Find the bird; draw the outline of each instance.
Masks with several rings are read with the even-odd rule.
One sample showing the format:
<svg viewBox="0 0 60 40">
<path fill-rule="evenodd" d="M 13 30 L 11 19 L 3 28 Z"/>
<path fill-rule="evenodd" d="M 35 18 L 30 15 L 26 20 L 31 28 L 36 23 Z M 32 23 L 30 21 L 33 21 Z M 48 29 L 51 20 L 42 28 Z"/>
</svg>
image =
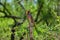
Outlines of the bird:
<svg viewBox="0 0 60 40">
<path fill-rule="evenodd" d="M 34 21 L 30 11 L 28 11 L 30 10 L 26 11 L 27 18 L 29 22 L 30 23 L 34 24 Z"/>
<path fill-rule="evenodd" d="M 37 27 L 33 18 L 29 9 L 27 12 L 26 10 L 26 15 L 29 23 L 30 25 L 30 26 L 34 27 L 37 33 L 40 34 L 39 32 L 41 31 L 38 31 Z"/>
</svg>

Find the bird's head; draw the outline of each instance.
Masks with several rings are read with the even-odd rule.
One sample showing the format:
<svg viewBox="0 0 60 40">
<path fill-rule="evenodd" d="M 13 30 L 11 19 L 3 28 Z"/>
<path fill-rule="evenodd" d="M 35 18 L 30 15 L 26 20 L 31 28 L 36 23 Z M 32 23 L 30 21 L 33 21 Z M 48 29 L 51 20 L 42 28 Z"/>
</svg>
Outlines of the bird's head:
<svg viewBox="0 0 60 40">
<path fill-rule="evenodd" d="M 26 10 L 26 15 L 29 15 L 30 13 L 29 9 L 27 12 Z"/>
</svg>

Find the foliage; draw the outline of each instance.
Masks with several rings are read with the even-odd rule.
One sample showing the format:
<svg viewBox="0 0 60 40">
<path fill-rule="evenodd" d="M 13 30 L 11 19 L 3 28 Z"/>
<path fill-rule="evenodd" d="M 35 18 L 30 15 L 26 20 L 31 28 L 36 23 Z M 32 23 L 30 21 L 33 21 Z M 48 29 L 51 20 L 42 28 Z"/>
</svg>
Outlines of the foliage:
<svg viewBox="0 0 60 40">
<path fill-rule="evenodd" d="M 0 5 L 0 10 L 4 10 L 7 14 L 10 15 L 8 14 L 10 12 L 12 14 L 12 16 L 20 17 L 21 19 L 18 18 L 18 19 L 16 19 L 17 20 L 17 22 L 23 22 L 23 24 L 15 27 L 15 40 L 19 40 L 20 38 L 23 35 L 24 32 L 26 32 L 27 33 L 28 32 L 29 33 L 29 32 L 27 28 L 28 27 L 29 23 L 26 17 L 24 23 L 23 20 L 26 15 L 25 15 L 25 10 L 21 7 L 21 5 L 18 4 L 19 1 L 21 1 L 21 3 L 26 10 L 30 10 L 34 20 L 36 20 L 37 19 L 37 21 L 34 22 L 36 23 L 36 27 L 37 27 L 39 33 L 37 33 L 35 29 L 33 29 L 33 37 L 34 37 L 34 40 L 60 40 L 60 16 L 57 15 L 57 10 L 56 10 L 57 3 L 58 3 L 57 0 L 11 0 L 11 3 L 10 0 L 1 0 L 1 3 L 3 3 L 6 7 L 8 9 L 9 12 L 6 11 L 6 9 L 4 10 L 4 7 L 2 5 Z M 8 18 L 6 17 L 6 18 L 1 17 L 1 16 L 5 16 L 5 14 L 3 12 L 0 11 L 0 40 L 11 40 L 11 34 L 12 32 L 11 31 L 12 26 L 14 25 L 14 19 L 11 18 Z M 27 37 L 26 37 L 27 34 L 24 36 L 24 40 L 26 40 Z M 38 18 L 37 15 L 39 13 Z M 5 4 L 6 3 L 6 4 Z M 42 6 L 42 7 L 41 6 Z M 37 17 L 37 18 L 36 18 Z M 29 34 L 28 34 L 29 35 Z M 28 37 L 29 38 L 29 37 Z"/>
</svg>

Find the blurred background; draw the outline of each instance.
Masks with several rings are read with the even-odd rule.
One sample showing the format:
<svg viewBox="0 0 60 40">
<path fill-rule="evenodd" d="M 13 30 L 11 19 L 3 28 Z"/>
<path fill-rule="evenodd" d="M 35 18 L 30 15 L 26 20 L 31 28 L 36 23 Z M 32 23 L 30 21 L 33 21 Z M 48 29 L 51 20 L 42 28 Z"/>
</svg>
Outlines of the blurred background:
<svg viewBox="0 0 60 40">
<path fill-rule="evenodd" d="M 28 10 L 32 13 L 30 13 L 33 19 L 33 20 L 30 21 L 33 21 L 34 20 L 34 23 L 32 24 L 35 24 L 37 31 L 36 33 L 36 31 L 33 27 L 32 31 L 33 29 L 33 36 L 34 40 L 60 40 L 60 0 L 0 0 L 0 40 L 23 40 L 21 39 L 26 40 L 30 40 L 29 35 L 29 28 L 28 30 L 29 22 L 26 14 L 26 10 Z"/>
</svg>

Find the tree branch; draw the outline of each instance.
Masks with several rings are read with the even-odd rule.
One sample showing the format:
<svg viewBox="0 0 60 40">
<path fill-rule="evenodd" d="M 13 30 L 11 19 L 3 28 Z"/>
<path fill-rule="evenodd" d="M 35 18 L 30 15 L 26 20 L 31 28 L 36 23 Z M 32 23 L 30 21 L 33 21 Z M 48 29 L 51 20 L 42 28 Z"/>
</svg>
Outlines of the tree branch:
<svg viewBox="0 0 60 40">
<path fill-rule="evenodd" d="M 7 15 L 8 14 L 4 11 L 0 10 L 0 12 L 5 14 L 6 17 Z"/>
<path fill-rule="evenodd" d="M 41 10 L 43 7 L 43 2 L 39 1 L 41 2 L 38 1 L 38 10 L 35 20 L 35 22 L 37 22 L 39 17 L 38 17 L 40 14 Z"/>
<path fill-rule="evenodd" d="M 4 8 L 9 14 L 10 16 L 11 14 L 5 6 L 5 5 L 0 2 L 0 6 L 1 4 Z"/>
<path fill-rule="evenodd" d="M 15 32 L 14 34 L 15 30 L 14 28 L 19 25 L 23 24 L 26 18 L 26 14 L 23 19 L 24 19 L 23 22 L 20 23 L 15 20 L 16 19 L 22 19 L 22 18 L 14 16 L 11 15 L 11 14 L 5 6 L 6 5 L 3 5 L 0 1 L 0 6 L 1 4 L 4 8 L 4 10 L 2 12 L 0 9 L 0 13 L 1 12 L 5 14 L 5 16 L 1 16 L 0 18 L 12 18 L 14 21 L 14 25 L 12 27 L 11 32 L 12 32 L 11 36 L 11 40 L 14 40 L 14 38 Z M 6 12 L 5 11 L 5 10 L 10 14 L 8 16 Z M 24 10 L 26 9 L 22 7 Z M 22 6 L 22 5 L 21 4 L 21 6 Z"/>
</svg>

